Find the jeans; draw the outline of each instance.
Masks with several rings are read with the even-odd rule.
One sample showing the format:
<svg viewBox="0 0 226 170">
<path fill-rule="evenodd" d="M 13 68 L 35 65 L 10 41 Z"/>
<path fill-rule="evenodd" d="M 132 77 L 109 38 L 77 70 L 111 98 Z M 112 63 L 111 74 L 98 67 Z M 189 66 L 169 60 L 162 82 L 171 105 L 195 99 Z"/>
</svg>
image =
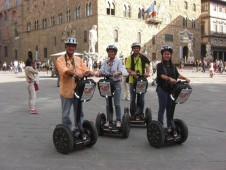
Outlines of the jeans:
<svg viewBox="0 0 226 170">
<path fill-rule="evenodd" d="M 67 125 L 71 130 L 72 126 L 72 122 L 70 118 L 70 113 L 71 107 L 73 104 L 74 116 L 75 129 L 77 128 L 76 117 L 78 110 L 77 112 L 78 103 L 78 99 L 76 98 L 66 98 L 62 96 L 59 97 L 61 97 L 62 111 L 62 124 Z M 81 114 L 80 122 L 82 125 L 84 117 L 82 105 L 81 107 L 81 111 L 80 115 Z"/>
<path fill-rule="evenodd" d="M 143 114 L 144 112 L 144 107 L 145 101 L 144 103 L 145 94 L 137 94 L 140 95 L 140 99 L 137 104 L 139 105 L 140 109 L 141 110 L 137 110 L 136 99 L 137 95 L 134 90 L 133 85 L 135 85 L 131 83 L 129 84 L 130 96 L 130 111 L 131 115 L 138 114 Z"/>
<path fill-rule="evenodd" d="M 121 108 L 120 104 L 121 94 L 121 82 L 118 82 L 114 84 L 115 86 L 115 92 L 113 97 L 115 109 L 116 117 L 116 121 L 121 121 Z M 107 120 L 112 121 L 113 119 L 113 115 L 108 111 L 110 110 L 108 98 L 106 98 L 106 104 L 107 116 Z"/>
<path fill-rule="evenodd" d="M 158 120 L 163 126 L 164 124 L 163 118 L 164 114 L 164 113 L 166 109 L 167 126 L 167 127 L 171 127 L 170 116 L 171 108 L 173 104 L 173 102 L 170 96 L 170 93 L 166 91 L 159 86 L 158 86 L 156 91 L 158 96 L 159 105 L 158 116 Z"/>
</svg>

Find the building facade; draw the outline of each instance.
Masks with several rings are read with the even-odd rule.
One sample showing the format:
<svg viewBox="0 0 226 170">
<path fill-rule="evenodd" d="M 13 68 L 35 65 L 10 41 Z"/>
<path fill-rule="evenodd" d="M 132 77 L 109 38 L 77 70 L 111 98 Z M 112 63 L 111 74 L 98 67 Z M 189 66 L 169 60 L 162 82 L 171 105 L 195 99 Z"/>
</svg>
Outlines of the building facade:
<svg viewBox="0 0 226 170">
<path fill-rule="evenodd" d="M 202 46 L 201 54 L 202 52 L 202 57 L 206 57 L 206 52 L 207 44 L 209 44 L 211 49 L 211 59 L 216 60 L 216 59 L 224 61 L 226 61 L 226 2 L 223 0 L 202 0 L 201 3 L 201 20 L 202 18 L 201 25 Z"/>
<path fill-rule="evenodd" d="M 106 47 L 110 44 L 115 44 L 118 48 L 118 56 L 123 57 L 130 55 L 132 42 L 140 42 L 142 46 L 142 52 L 151 60 L 161 60 L 160 50 L 163 45 L 171 45 L 174 50 L 173 62 L 178 63 L 182 60 L 186 62 L 191 61 L 201 56 L 201 2 L 194 0 L 160 0 L 156 1 L 138 0 L 128 0 L 124 1 L 116 0 L 68 0 L 64 1 L 52 0 L 8 0 L 0 2 L 0 60 L 8 62 L 14 60 L 25 60 L 29 51 L 33 54 L 33 58 L 43 61 L 48 59 L 50 55 L 64 50 L 64 39 L 71 35 L 76 37 L 78 41 L 77 51 L 80 52 L 88 51 L 89 45 L 89 30 L 95 25 L 97 25 L 98 39 L 95 50 L 98 54 L 99 60 L 103 60 L 106 56 Z"/>
</svg>

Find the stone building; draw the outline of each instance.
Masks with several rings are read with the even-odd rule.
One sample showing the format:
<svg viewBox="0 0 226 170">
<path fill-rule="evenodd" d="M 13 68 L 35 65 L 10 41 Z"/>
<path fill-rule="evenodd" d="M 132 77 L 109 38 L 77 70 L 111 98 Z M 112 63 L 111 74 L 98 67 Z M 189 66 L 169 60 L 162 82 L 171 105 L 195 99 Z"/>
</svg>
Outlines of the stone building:
<svg viewBox="0 0 226 170">
<path fill-rule="evenodd" d="M 207 45 L 208 43 L 211 49 L 211 58 L 208 59 L 214 59 L 214 60 L 218 59 L 224 61 L 226 61 L 226 13 L 226 2 L 223 0 L 202 0 L 201 3 L 201 19 L 202 17 L 201 26 L 202 46 L 202 51 L 201 49 L 202 57 L 208 57 L 206 53 Z"/>
<path fill-rule="evenodd" d="M 125 57 L 129 55 L 131 51 L 131 44 L 134 42 L 140 42 L 142 46 L 142 53 L 148 56 L 150 60 L 157 60 L 161 59 L 160 52 L 161 47 L 166 44 L 171 45 L 174 49 L 174 55 L 173 59 L 176 64 L 183 60 L 188 61 L 196 58 L 200 58 L 201 50 L 201 21 L 200 17 L 201 13 L 201 2 L 194 0 L 153 0 L 149 1 L 145 0 L 127 0 L 123 1 L 119 0 L 67 0 L 63 1 L 51 0 L 8 0 L 0 2 L 0 61 L 24 60 L 29 52 L 33 53 L 33 58 L 43 61 L 48 59 L 50 55 L 64 50 L 64 45 L 63 41 L 67 36 L 74 35 L 78 41 L 77 51 L 80 52 L 88 51 L 89 45 L 89 39 L 88 34 L 93 25 L 97 25 L 98 39 L 95 50 L 98 54 L 100 61 L 106 57 L 106 47 L 110 44 L 114 44 L 119 48 L 118 52 L 118 56 Z"/>
</svg>

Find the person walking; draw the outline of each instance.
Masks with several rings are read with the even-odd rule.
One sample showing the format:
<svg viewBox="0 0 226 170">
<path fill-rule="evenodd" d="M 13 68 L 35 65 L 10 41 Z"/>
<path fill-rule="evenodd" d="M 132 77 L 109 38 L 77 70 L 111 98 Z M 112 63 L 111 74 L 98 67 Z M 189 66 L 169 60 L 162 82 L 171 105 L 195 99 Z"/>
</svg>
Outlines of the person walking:
<svg viewBox="0 0 226 170">
<path fill-rule="evenodd" d="M 164 125 L 163 120 L 164 113 L 166 109 L 166 113 L 167 123 L 168 132 L 172 130 L 172 126 L 170 120 L 170 111 L 173 106 L 173 102 L 170 96 L 173 85 L 176 84 L 178 78 L 181 79 L 186 80 L 189 84 L 190 80 L 189 79 L 181 75 L 178 71 L 176 67 L 177 66 L 174 66 L 172 62 L 172 58 L 173 50 L 171 46 L 165 46 L 161 48 L 162 61 L 157 66 L 157 86 L 156 90 L 158 97 L 159 106 L 158 113 L 158 121 L 163 125 Z"/>
<path fill-rule="evenodd" d="M 138 43 L 136 42 L 131 45 L 132 53 L 127 59 L 126 62 L 126 68 L 130 76 L 129 75 L 129 80 L 130 98 L 130 109 L 131 119 L 135 119 L 136 115 L 136 94 L 134 90 L 133 84 L 134 82 L 134 78 L 136 78 L 138 74 L 143 75 L 146 77 L 149 77 L 150 75 L 150 62 L 147 57 L 143 56 L 145 55 L 140 54 L 141 45 Z M 144 103 L 145 94 L 140 94 L 140 99 L 139 103 L 140 109 L 140 113 L 137 113 L 140 118 L 144 118 Z"/>
<path fill-rule="evenodd" d="M 29 112 L 32 114 L 38 114 L 37 110 L 36 109 L 36 93 L 34 85 L 35 78 L 35 74 L 36 75 L 38 74 L 38 70 L 37 70 L 33 68 L 33 64 L 32 60 L 28 58 L 26 61 L 25 66 L 25 73 L 27 85 L 28 94 L 29 98 L 28 96 L 28 102 Z"/>
<path fill-rule="evenodd" d="M 65 41 L 65 45 L 66 53 L 63 55 L 57 58 L 57 68 L 59 72 L 60 76 L 60 87 L 59 89 L 61 101 L 62 117 L 62 124 L 66 125 L 67 126 L 74 132 L 78 132 L 78 128 L 76 123 L 76 119 L 78 103 L 78 99 L 74 96 L 74 92 L 76 85 L 75 78 L 78 78 L 78 81 L 83 78 L 85 74 L 93 75 L 93 73 L 89 71 L 88 67 L 84 64 L 82 59 L 80 57 L 74 56 L 74 53 L 76 49 L 77 45 L 77 40 L 73 37 L 67 37 Z M 74 116 L 74 123 L 75 127 L 73 129 L 72 125 L 72 122 L 70 117 L 70 113 L 71 107 L 73 104 Z M 83 112 L 83 108 L 81 106 L 81 114 L 80 112 L 81 118 L 81 125 L 83 122 L 84 116 Z"/>
<path fill-rule="evenodd" d="M 109 60 L 105 60 L 100 69 L 96 74 L 97 78 L 98 77 L 102 74 L 110 75 L 111 73 L 113 76 L 114 77 L 109 77 L 114 81 L 115 91 L 114 97 L 114 102 L 116 117 L 116 127 L 121 127 L 121 107 L 120 103 L 121 95 L 121 76 L 125 68 L 124 68 L 120 59 L 116 57 L 117 51 L 118 51 L 117 47 L 113 45 L 109 45 L 106 49 L 108 56 Z M 108 111 L 107 113 L 107 120 L 105 124 L 105 126 L 109 127 L 109 122 L 113 121 L 113 115 L 111 115 Z M 106 97 L 106 110 L 109 111 L 109 101 Z"/>
</svg>

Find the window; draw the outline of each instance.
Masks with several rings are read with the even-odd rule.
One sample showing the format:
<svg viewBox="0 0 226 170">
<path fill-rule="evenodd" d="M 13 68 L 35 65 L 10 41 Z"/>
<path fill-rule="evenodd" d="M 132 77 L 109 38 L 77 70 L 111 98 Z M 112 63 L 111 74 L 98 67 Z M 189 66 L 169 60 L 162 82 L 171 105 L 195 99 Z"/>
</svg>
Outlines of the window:
<svg viewBox="0 0 226 170">
<path fill-rule="evenodd" d="M 69 22 L 71 21 L 71 12 L 69 8 L 66 12 L 66 21 Z"/>
<path fill-rule="evenodd" d="M 188 5 L 187 1 L 184 1 L 184 9 L 188 10 Z"/>
<path fill-rule="evenodd" d="M 219 32 L 222 33 L 223 33 L 223 25 L 220 25 L 219 28 Z"/>
<path fill-rule="evenodd" d="M 208 2 L 204 2 L 206 3 L 202 3 L 201 6 L 201 11 L 203 11 L 201 12 L 208 11 L 209 7 L 208 6 Z"/>
<path fill-rule="evenodd" d="M 92 2 L 86 4 L 86 16 L 91 16 L 92 14 L 92 7 L 91 3 Z"/>
<path fill-rule="evenodd" d="M 44 48 L 44 58 L 47 58 L 48 56 L 47 52 L 47 48 Z"/>
<path fill-rule="evenodd" d="M 216 11 L 217 11 L 217 5 L 215 3 L 213 6 L 213 10 Z"/>
<path fill-rule="evenodd" d="M 8 48 L 9 47 L 5 46 L 5 57 L 8 57 Z"/>
<path fill-rule="evenodd" d="M 15 37 L 18 37 L 19 36 L 18 27 L 18 23 L 16 21 L 14 24 L 14 31 Z"/>
<path fill-rule="evenodd" d="M 219 5 L 219 12 L 222 12 L 222 5 Z"/>
<path fill-rule="evenodd" d="M 7 11 L 10 7 L 10 0 L 5 0 L 5 7 Z"/>
<path fill-rule="evenodd" d="M 45 17 L 42 21 L 42 25 L 43 29 L 47 28 L 47 19 Z"/>
<path fill-rule="evenodd" d="M 192 28 L 196 28 L 196 20 L 194 19 L 192 19 Z"/>
<path fill-rule="evenodd" d="M 18 58 L 18 55 L 17 50 L 14 51 L 15 55 L 14 57 L 17 61 Z"/>
<path fill-rule="evenodd" d="M 84 43 L 88 42 L 87 41 L 87 31 L 85 29 L 84 34 Z"/>
<path fill-rule="evenodd" d="M 31 23 L 29 21 L 27 24 L 27 31 L 31 31 Z"/>
<path fill-rule="evenodd" d="M 35 20 L 34 26 L 36 31 L 37 30 L 39 29 L 38 26 L 38 20 Z"/>
<path fill-rule="evenodd" d="M 155 45 L 156 40 L 156 36 L 154 35 L 153 34 L 152 40 L 152 44 Z"/>
<path fill-rule="evenodd" d="M 80 6 L 78 7 L 76 7 L 76 19 L 82 18 L 81 17 L 81 15 Z"/>
<path fill-rule="evenodd" d="M 58 24 L 62 24 L 62 13 L 59 13 L 58 16 Z"/>
<path fill-rule="evenodd" d="M 214 31 L 217 32 L 217 24 L 215 24 L 214 27 Z"/>
<path fill-rule="evenodd" d="M 165 41 L 167 42 L 168 41 L 169 42 L 173 42 L 173 35 L 171 34 L 165 34 Z"/>
<path fill-rule="evenodd" d="M 193 4 L 193 11 L 197 12 L 196 11 L 196 4 Z"/>
<path fill-rule="evenodd" d="M 115 15 L 115 6 L 114 2 L 109 1 L 108 0 L 107 5 L 106 11 L 107 15 Z"/>
<path fill-rule="evenodd" d="M 50 25 L 53 26 L 55 25 L 55 19 L 53 14 L 51 17 Z"/>
<path fill-rule="evenodd" d="M 15 6 L 19 6 L 19 0 L 14 0 L 14 4 Z"/>
<path fill-rule="evenodd" d="M 118 42 L 118 30 L 114 30 L 114 42 Z"/>
<path fill-rule="evenodd" d="M 137 42 L 141 43 L 141 32 L 138 32 L 137 35 Z"/>
<path fill-rule="evenodd" d="M 140 9 L 139 7 L 138 18 L 138 19 L 142 19 L 143 21 L 144 17 L 144 8 L 142 6 Z"/>
<path fill-rule="evenodd" d="M 54 45 L 56 48 L 57 43 L 56 39 L 56 35 L 54 38 Z"/>
<path fill-rule="evenodd" d="M 171 5 L 172 5 L 172 4 L 171 0 L 168 0 L 168 4 Z"/>
<path fill-rule="evenodd" d="M 128 4 L 124 4 L 123 9 L 123 16 L 126 17 L 131 17 L 131 9 L 129 5 Z"/>
<path fill-rule="evenodd" d="M 183 17 L 183 27 L 187 28 L 187 17 Z"/>
</svg>

